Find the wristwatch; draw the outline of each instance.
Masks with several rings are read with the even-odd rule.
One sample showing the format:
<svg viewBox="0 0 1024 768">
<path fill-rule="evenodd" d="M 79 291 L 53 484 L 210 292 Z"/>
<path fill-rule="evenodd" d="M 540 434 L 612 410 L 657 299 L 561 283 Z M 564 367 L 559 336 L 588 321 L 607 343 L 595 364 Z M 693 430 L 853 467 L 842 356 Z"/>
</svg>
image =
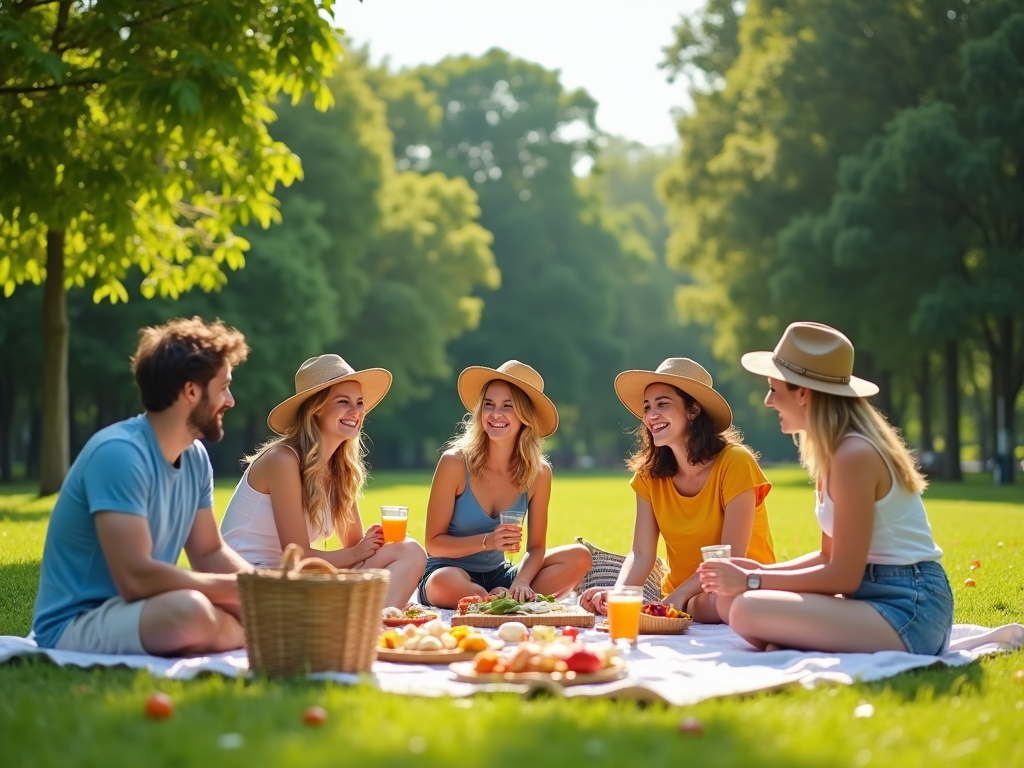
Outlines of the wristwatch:
<svg viewBox="0 0 1024 768">
<path fill-rule="evenodd" d="M 761 575 L 757 572 L 748 574 L 747 579 L 747 588 L 750 590 L 755 590 L 760 589 L 761 585 Z"/>
</svg>

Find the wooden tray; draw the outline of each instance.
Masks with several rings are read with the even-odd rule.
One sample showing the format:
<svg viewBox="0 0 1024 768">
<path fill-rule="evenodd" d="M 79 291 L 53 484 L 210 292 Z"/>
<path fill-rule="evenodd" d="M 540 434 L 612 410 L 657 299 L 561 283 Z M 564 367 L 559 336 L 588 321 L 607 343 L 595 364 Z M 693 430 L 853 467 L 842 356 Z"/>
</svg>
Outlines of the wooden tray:
<svg viewBox="0 0 1024 768">
<path fill-rule="evenodd" d="M 445 650 L 426 651 L 378 648 L 377 660 L 395 663 L 424 664 L 449 664 L 455 662 L 472 661 L 480 651 L 461 651 L 457 649 Z M 504 646 L 504 642 L 496 638 L 488 638 L 490 650 L 499 650 Z"/>
<path fill-rule="evenodd" d="M 692 623 L 692 618 L 676 618 L 658 617 L 640 613 L 639 634 L 683 634 Z M 601 631 L 610 631 L 607 620 L 597 624 L 595 628 Z"/>
<path fill-rule="evenodd" d="M 490 673 L 478 674 L 471 662 L 452 663 L 449 667 L 456 680 L 461 682 L 480 683 L 554 683 L 565 687 L 580 685 L 610 682 L 624 677 L 626 673 L 626 664 L 620 659 L 614 658 L 610 667 L 591 674 L 580 674 L 572 672 L 562 673 L 555 672 L 551 673 L 532 672 L 520 673 Z"/>
<path fill-rule="evenodd" d="M 506 615 L 500 616 L 481 613 L 468 613 L 464 615 L 454 614 L 451 620 L 452 626 L 466 625 L 477 627 L 494 628 L 509 622 L 519 622 L 528 627 L 540 625 L 559 626 L 568 626 L 582 628 L 594 628 L 595 618 L 593 614 L 578 606 L 567 606 L 564 610 L 552 611 L 547 613 L 524 615 Z"/>
</svg>

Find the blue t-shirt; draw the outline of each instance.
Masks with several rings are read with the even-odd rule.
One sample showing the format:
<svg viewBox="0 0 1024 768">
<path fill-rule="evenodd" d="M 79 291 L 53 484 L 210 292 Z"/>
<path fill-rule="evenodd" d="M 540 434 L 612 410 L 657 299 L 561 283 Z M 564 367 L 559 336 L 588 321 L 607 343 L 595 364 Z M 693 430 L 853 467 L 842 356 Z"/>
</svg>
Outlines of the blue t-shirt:
<svg viewBox="0 0 1024 768">
<path fill-rule="evenodd" d="M 40 584 L 35 605 L 33 628 L 39 647 L 53 648 L 72 619 L 118 595 L 101 547 L 92 515 L 103 511 L 122 512 L 147 518 L 155 560 L 176 565 L 198 510 L 213 506 L 213 471 L 205 448 L 198 440 L 181 454 L 178 468 L 170 464 L 163 455 L 149 419 L 143 414 L 104 428 L 91 437 L 71 467 L 51 515 L 42 558 Z"/>
</svg>

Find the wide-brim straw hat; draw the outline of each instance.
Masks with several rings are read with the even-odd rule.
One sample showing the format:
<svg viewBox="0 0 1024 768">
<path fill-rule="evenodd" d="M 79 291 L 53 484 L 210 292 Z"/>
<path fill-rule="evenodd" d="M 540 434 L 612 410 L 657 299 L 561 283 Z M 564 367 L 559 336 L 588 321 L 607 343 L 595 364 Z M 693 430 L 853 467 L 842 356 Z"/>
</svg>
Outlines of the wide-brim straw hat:
<svg viewBox="0 0 1024 768">
<path fill-rule="evenodd" d="M 382 400 L 392 384 L 392 374 L 383 368 L 372 368 L 357 371 L 337 354 L 325 354 L 307 359 L 300 367 L 295 376 L 296 394 L 276 406 L 268 416 L 268 425 L 277 434 L 285 435 L 296 417 L 303 402 L 324 389 L 344 381 L 357 381 L 361 386 L 365 415 Z"/>
<path fill-rule="evenodd" d="M 559 421 L 558 413 L 553 403 L 544 393 L 544 381 L 538 372 L 530 366 L 515 360 L 509 360 L 496 369 L 480 366 L 472 366 L 463 370 L 458 379 L 458 392 L 463 405 L 471 412 L 475 409 L 488 383 L 495 380 L 506 381 L 519 387 L 532 402 L 537 414 L 538 422 L 537 428 L 541 437 L 548 437 L 556 431 Z"/>
<path fill-rule="evenodd" d="M 772 378 L 778 379 L 813 390 L 843 396 L 862 398 L 874 396 L 880 388 L 872 382 L 852 375 L 854 360 L 854 348 L 851 341 L 837 329 L 822 324 L 810 322 L 797 322 L 789 325 L 774 351 L 757 351 L 744 354 L 741 359 L 741 365 L 750 372 Z"/>
<path fill-rule="evenodd" d="M 732 410 L 725 398 L 714 389 L 712 376 L 699 364 L 688 358 L 668 358 L 661 363 L 655 371 L 639 370 L 629 370 L 618 374 L 614 384 L 616 393 L 627 409 L 640 419 L 644 418 L 643 402 L 646 388 L 655 383 L 669 384 L 690 395 L 710 418 L 715 433 L 724 432 L 732 423 Z"/>
</svg>

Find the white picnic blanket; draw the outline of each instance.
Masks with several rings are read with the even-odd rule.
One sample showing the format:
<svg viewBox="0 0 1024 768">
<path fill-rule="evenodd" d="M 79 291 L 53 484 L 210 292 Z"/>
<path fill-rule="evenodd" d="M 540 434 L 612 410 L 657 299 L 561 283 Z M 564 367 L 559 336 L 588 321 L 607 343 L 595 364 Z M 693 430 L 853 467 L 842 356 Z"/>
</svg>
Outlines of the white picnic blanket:
<svg viewBox="0 0 1024 768">
<path fill-rule="evenodd" d="M 1024 625 L 1010 624 L 993 629 L 972 625 L 955 625 L 950 650 L 938 658 L 899 652 L 864 654 L 826 654 L 791 651 L 757 652 L 727 626 L 693 624 L 685 634 L 676 636 L 641 636 L 639 643 L 624 657 L 628 665 L 628 678 L 605 684 L 565 688 L 564 696 L 599 696 L 661 701 L 674 705 L 689 705 L 708 698 L 748 693 L 796 684 L 812 687 L 823 682 L 850 684 L 857 680 L 872 681 L 935 664 L 958 667 L 995 652 L 1019 649 L 1024 643 Z M 0 664 L 19 656 L 42 655 L 57 664 L 82 667 L 119 666 L 142 669 L 157 677 L 188 679 L 204 672 L 233 677 L 248 675 L 248 662 L 244 650 L 209 656 L 172 659 L 149 656 L 115 656 L 40 649 L 31 639 L 0 635 Z M 484 690 L 528 690 L 522 686 L 483 686 L 455 681 L 447 667 L 376 662 L 369 677 L 338 673 L 318 673 L 311 677 L 352 684 L 367 679 L 384 692 L 423 696 L 466 696 Z M 594 629 L 581 633 L 582 640 L 607 643 L 607 635 Z"/>
</svg>

